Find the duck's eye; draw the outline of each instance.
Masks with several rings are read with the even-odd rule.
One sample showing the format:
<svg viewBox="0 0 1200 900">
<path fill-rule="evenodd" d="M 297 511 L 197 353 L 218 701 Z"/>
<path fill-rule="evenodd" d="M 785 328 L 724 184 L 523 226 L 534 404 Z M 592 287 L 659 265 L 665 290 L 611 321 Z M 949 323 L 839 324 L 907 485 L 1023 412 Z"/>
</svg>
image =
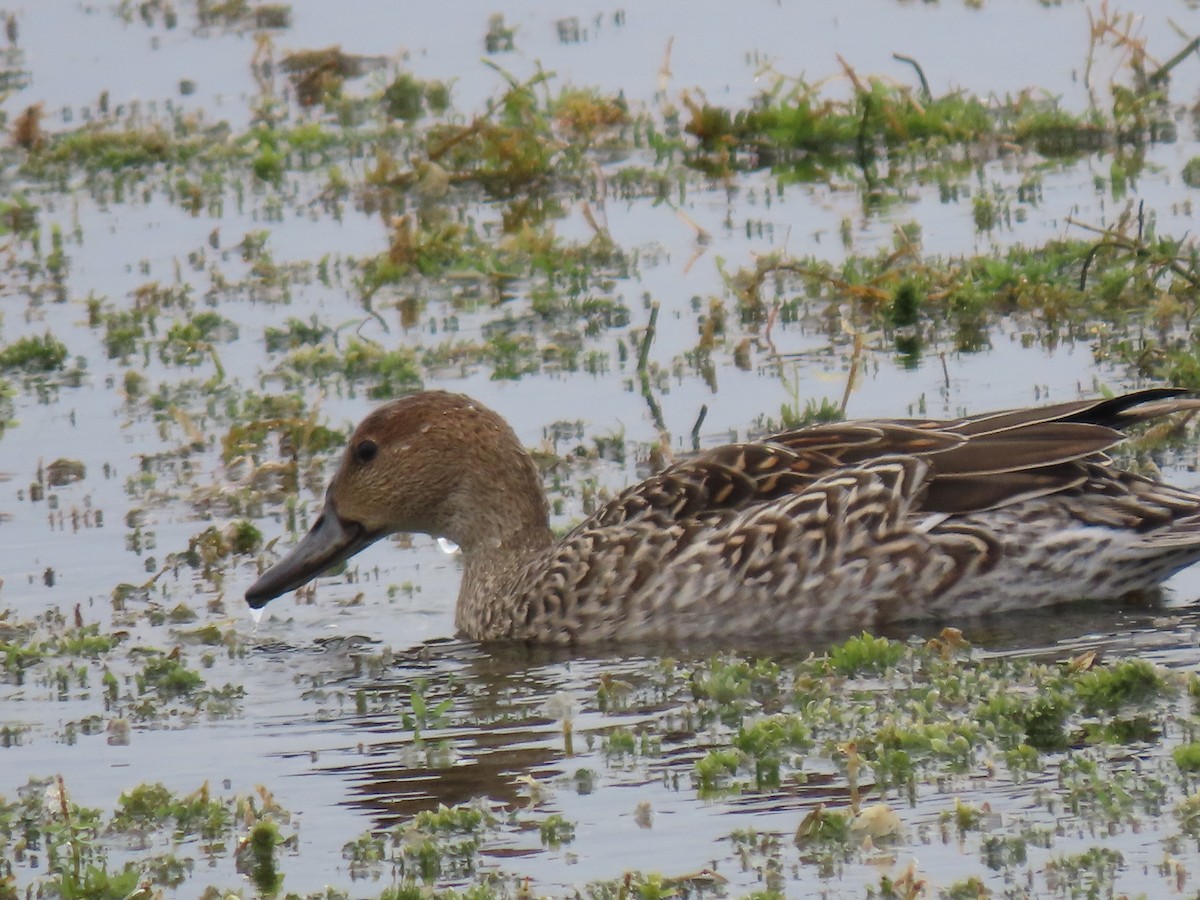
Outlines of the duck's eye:
<svg viewBox="0 0 1200 900">
<path fill-rule="evenodd" d="M 378 445 L 373 440 L 365 439 L 358 444 L 355 449 L 355 457 L 361 463 L 369 463 L 376 457 L 378 450 Z"/>
</svg>

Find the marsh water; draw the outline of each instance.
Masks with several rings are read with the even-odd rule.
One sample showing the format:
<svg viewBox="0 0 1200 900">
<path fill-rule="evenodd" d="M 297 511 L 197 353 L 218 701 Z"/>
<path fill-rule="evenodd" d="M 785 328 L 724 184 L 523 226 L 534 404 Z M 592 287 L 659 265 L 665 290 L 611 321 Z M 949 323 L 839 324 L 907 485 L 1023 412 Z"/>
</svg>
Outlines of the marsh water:
<svg viewBox="0 0 1200 900">
<path fill-rule="evenodd" d="M 104 657 L 48 658 L 0 677 L 0 797 L 60 774 L 75 804 L 107 810 L 138 783 L 249 794 L 262 784 L 290 818 L 280 864 L 285 892 L 377 896 L 397 875 L 385 865 L 355 869 L 343 847 L 364 833 L 409 823 L 419 811 L 465 803 L 530 814 L 482 841 L 477 867 L 430 880 L 430 889 L 467 886 L 482 870 L 557 896 L 630 872 L 720 873 L 695 891 L 860 897 L 915 860 L 931 894 L 972 876 L 998 894 L 1039 893 L 1021 873 L 1102 842 L 1124 855 L 1104 890 L 1154 895 L 1178 874 L 1157 874 L 1165 856 L 1200 869 L 1195 840 L 1163 847 L 1174 820 L 1147 815 L 1102 834 L 1038 805 L 1056 776 L 996 782 L 977 772 L 895 801 L 908 838 L 819 866 L 790 842 L 813 806 L 845 799 L 845 770 L 818 760 L 780 788 L 711 794 L 691 786 L 697 760 L 730 740 L 728 729 L 683 727 L 690 701 L 673 679 L 692 662 L 730 651 L 791 664 L 848 637 L 835 631 L 796 646 L 626 647 L 582 653 L 478 646 L 453 637 L 458 561 L 427 537 L 380 542 L 307 594 L 276 600 L 256 624 L 240 599 L 261 566 L 292 543 L 318 511 L 337 440 L 279 479 L 262 464 L 287 465 L 290 449 L 274 438 L 240 451 L 238 427 L 289 415 L 343 434 L 387 392 L 420 386 L 466 392 L 499 411 L 546 464 L 556 528 L 578 521 L 599 497 L 648 474 L 657 460 L 763 431 L 809 404 L 844 404 L 846 416 L 949 416 L 1138 387 L 1140 375 L 1096 347 L 1118 327 L 1137 335 L 1136 315 L 1063 330 L 1026 308 L 999 308 L 972 343 L 935 330 L 917 356 L 803 308 L 764 327 L 733 312 L 736 275 L 771 254 L 842 262 L 886 253 L 915 228 L 926 257 L 944 262 L 1097 235 L 1136 214 L 1184 242 L 1195 234 L 1200 190 L 1181 173 L 1200 153 L 1200 55 L 1171 69 L 1171 138 L 1046 156 L 1020 144 L 938 147 L 927 160 L 896 159 L 882 188 L 850 163 L 812 179 L 763 164 L 707 174 L 635 142 L 596 152 L 586 189 L 537 185 L 536 214 L 519 207 L 523 190 L 416 190 L 382 203 L 373 193 L 388 169 L 356 107 L 303 106 L 283 62 L 289 53 L 336 47 L 363 60 L 344 93 L 367 98 L 402 72 L 449 87 L 448 123 L 493 116 L 507 88 L 532 81 L 538 97 L 577 87 L 609 96 L 667 132 L 699 100 L 738 110 L 801 79 L 833 100 L 851 95 L 858 75 L 912 85 L 917 59 L 933 93 L 1048 102 L 1081 114 L 1125 79 L 1135 45 L 1161 64 L 1200 31 L 1195 3 L 1163 0 L 1128 10 L 1086 2 L 664 2 L 633 4 L 294 2 L 257 19 L 249 6 L 58 1 L 9 5 L 4 111 L 14 142 L 4 150 L 5 271 L 0 288 L 0 348 L 48 334 L 66 347 L 65 361 L 49 373 L 5 372 L 8 400 L 0 454 L 0 638 L 94 625 L 119 648 Z M 1183 572 L 1149 603 L 1096 605 L 999 621 L 930 623 L 888 630 L 897 642 L 934 638 L 945 624 L 960 627 L 984 657 L 1064 660 L 1092 650 L 1186 672 L 1196 667 L 1200 572 Z M 444 205 L 438 227 L 460 227 L 500 253 L 513 233 L 546 233 L 566 252 L 604 236 L 606 251 L 569 289 L 541 275 L 494 276 L 471 258 L 367 292 L 363 264 L 395 247 L 398 220 Z M 956 798 L 1058 830 L 1052 847 L 1029 850 L 1029 863 L 984 864 L 973 843 L 944 838 L 945 809 Z M 111 155 L 31 166 L 62 135 L 93 127 L 188 136 L 196 155 L 126 165 Z M 195 866 L 167 895 L 198 896 L 209 884 L 257 895 L 232 858 L 155 838 L 147 848 L 110 836 L 109 868 L 173 846 Z M 151 699 L 138 708 L 140 660 L 173 652 L 229 697 Z M 319 135 L 270 178 L 235 157 L 265 160 L 263 122 Z M 337 368 L 354 344 L 417 353 L 415 377 Z M 1200 489 L 1195 440 L 1154 455 L 1166 479 Z M 307 324 L 335 362 L 324 370 L 269 335 Z M 52 873 L 37 853 L 9 855 L 1 874 L 22 891 Z M 218 538 L 234 521 L 256 525 L 268 545 L 232 555 Z M 17 117 L 39 103 L 44 150 L 15 140 Z M 713 304 L 730 307 L 725 335 L 696 356 Z M 153 307 L 131 344 L 120 344 L 117 315 Z M 784 835 L 784 850 L 745 849 L 732 834 Z M 171 331 L 210 312 L 222 321 L 199 339 Z M 549 815 L 572 823 L 570 840 L 546 838 Z M 114 673 L 121 702 L 104 702 L 102 673 Z M 646 381 L 637 362 L 655 314 Z M 613 733 L 637 736 L 636 750 L 614 749 Z M 1103 16 L 1116 24 L 1101 40 L 1088 37 Z M 634 701 L 602 704 L 615 683 Z M 300 398 L 279 413 L 268 397 Z"/>
</svg>

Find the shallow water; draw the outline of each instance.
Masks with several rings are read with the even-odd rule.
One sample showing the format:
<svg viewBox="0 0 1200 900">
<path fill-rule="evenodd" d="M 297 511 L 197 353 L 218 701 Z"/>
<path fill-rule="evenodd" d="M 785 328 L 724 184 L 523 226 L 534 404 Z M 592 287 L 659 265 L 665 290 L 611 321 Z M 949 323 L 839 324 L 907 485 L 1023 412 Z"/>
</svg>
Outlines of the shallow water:
<svg viewBox="0 0 1200 900">
<path fill-rule="evenodd" d="M 227 636 L 202 674 L 209 685 L 239 684 L 246 692 L 231 715 L 173 707 L 133 724 L 129 744 L 109 743 L 111 719 L 94 685 L 62 695 L 49 681 L 0 679 L 0 721 L 20 734 L 0 751 L 0 797 L 33 778 L 62 774 L 75 803 L 111 810 L 122 791 L 156 780 L 184 794 L 204 783 L 242 794 L 263 783 L 298 822 L 299 844 L 284 852 L 285 889 L 307 893 L 330 883 L 358 896 L 377 895 L 390 879 L 353 883 L 341 847 L 367 829 L 407 822 L 416 811 L 483 798 L 499 807 L 556 812 L 576 824 L 573 842 L 545 847 L 534 827 L 511 827 L 481 850 L 486 866 L 526 877 L 552 895 L 633 869 L 680 874 L 719 864 L 733 894 L 761 888 L 767 863 L 749 854 L 738 872 L 728 835 L 741 828 L 789 835 L 781 862 L 789 892 L 858 897 L 888 862 L 859 858 L 820 873 L 789 841 L 813 803 L 843 796 L 842 774 L 817 762 L 806 783 L 732 798 L 700 799 L 688 783 L 695 761 L 730 736 L 671 729 L 683 703 L 676 696 L 614 712 L 597 709 L 597 687 L 615 677 L 639 687 L 665 656 L 687 663 L 726 648 L 796 661 L 836 639 L 817 635 L 808 646 L 624 648 L 585 655 L 518 649 L 491 652 L 452 638 L 458 561 L 421 536 L 403 548 L 386 541 L 357 557 L 352 585 L 340 577 L 320 581 L 310 603 L 282 598 L 255 624 L 240 601 L 256 570 L 246 558 L 206 581 L 180 565 L 115 612 L 110 601 L 118 584 L 142 585 L 204 528 L 237 519 L 227 494 L 246 471 L 221 463 L 219 442 L 230 422 L 216 393 L 154 405 L 124 395 L 125 371 L 141 371 L 153 387 L 212 377 L 212 360 L 177 367 L 154 354 L 110 360 L 101 330 L 87 325 L 89 295 L 122 307 L 147 282 L 190 286 L 194 307 L 164 311 L 158 330 L 210 307 L 238 325 L 239 339 L 217 345 L 227 387 L 279 391 L 262 330 L 290 318 L 319 321 L 391 347 L 436 344 L 431 326 L 456 315 L 457 338 L 479 340 L 501 315 L 522 316 L 530 302 L 522 288 L 500 309 L 461 293 L 430 298 L 418 326 L 405 329 L 393 309 L 367 316 L 346 273 L 322 282 L 317 263 L 374 255 L 387 247 L 388 223 L 350 201 L 333 214 L 321 204 L 322 173 L 293 175 L 278 192 L 250 182 L 226 185 L 223 203 L 191 213 L 172 197 L 169 178 L 130 179 L 122 186 L 76 173 L 67 184 L 27 183 L 10 159 L 5 187 L 34 198 L 43 251 L 59 225 L 69 261 L 65 302 L 55 302 L 8 267 L 0 339 L 54 333 L 83 372 L 77 386 L 14 381 L 14 423 L 0 442 L 0 608 L 25 621 L 53 608 L 129 632 L 125 646 L 199 653 L 180 628 L 146 623 L 145 610 L 186 603 Z M 917 178 L 892 205 L 867 205 L 853 171 L 816 184 L 787 184 L 765 169 L 711 184 L 694 178 L 673 204 L 611 196 L 593 204 L 620 250 L 639 259 L 633 275 L 600 278 L 591 293 L 627 305 L 631 323 L 582 337 L 583 347 L 608 359 L 599 375 L 551 368 L 504 382 L 479 365 L 427 372 L 424 386 L 466 391 L 503 413 L 527 445 L 569 452 L 617 434 L 629 449 L 622 461 L 594 460 L 580 471 L 610 489 L 635 480 L 659 431 L 617 346 L 634 347 L 651 299 L 662 305 L 652 359 L 665 371 L 656 389 L 671 447 L 683 450 L 703 404 L 705 444 L 745 434 L 794 398 L 841 400 L 848 361 L 818 326 L 780 323 L 772 335 L 784 372 L 761 352 L 746 371 L 721 358 L 713 387 L 676 361 L 697 342 L 696 306 L 726 293 L 722 276 L 776 250 L 837 260 L 890 247 L 897 224 L 919 222 L 924 253 L 951 257 L 1080 234 L 1067 217 L 1102 227 L 1141 200 L 1163 234 L 1193 232 L 1198 191 L 1181 183 L 1181 166 L 1199 153 L 1195 116 L 1180 114 L 1177 141 L 1146 146 L 1147 166 L 1120 192 L 1111 185 L 1115 150 L 1054 162 L 1011 148 L 983 155 L 957 200 Z M 501 10 L 516 33 L 517 52 L 490 58 L 520 80 L 542 67 L 563 83 L 621 92 L 636 109 L 678 109 L 684 90 L 732 107 L 745 103 L 775 71 L 846 89 L 838 60 L 909 84 L 914 73 L 891 53 L 919 58 L 936 95 L 955 88 L 1001 96 L 1031 89 L 1082 110 L 1088 3 L 919 4 L 887 2 L 756 4 L 658 3 L 641 7 L 458 3 L 451 17 L 435 5 L 307 2 L 292 4 L 292 26 L 272 35 L 278 52 L 335 45 L 453 83 L 453 107 L 469 117 L 503 89 L 503 79 L 480 61 L 488 16 Z M 158 10 L 143 21 L 139 5 L 12 4 L 19 30 L 15 53 L 29 83 L 6 99 L 8 118 L 40 101 L 52 132 L 100 117 L 99 92 L 118 116 L 136 107 L 147 122 L 181 113 L 244 131 L 262 95 L 251 71 L 253 29 L 198 26 L 190 3 L 170 28 Z M 1038 322 L 1017 316 L 998 321 L 980 353 L 935 346 L 914 368 L 873 350 L 846 409 L 850 416 L 959 413 L 1090 395 L 1097 387 L 1129 387 L 1122 372 L 1096 364 L 1089 340 L 1041 342 Z M 1095 648 L 1115 658 L 1135 654 L 1176 670 L 1196 668 L 1200 574 L 1183 573 L 1171 581 L 1164 605 L 1096 607 L 962 626 L 986 654 L 1064 658 Z M 913 855 L 934 885 L 978 874 L 1002 890 L 1002 879 L 937 831 L 948 796 L 989 802 L 995 814 L 1037 817 L 1034 783 L 1011 785 L 977 777 L 927 791 L 900 810 L 911 838 L 894 855 L 897 870 Z M 1183 44 L 1171 22 L 1196 24 L 1188 3 L 1144 4 L 1135 29 L 1161 61 Z M 302 390 L 324 423 L 344 429 L 375 404 L 360 385 Z M 1151 817 L 1145 831 L 1123 830 L 1111 839 L 1127 855 L 1123 889 L 1137 890 L 1139 867 L 1159 864 L 1163 825 Z M 275 263 L 297 267 L 285 290 L 252 281 L 242 236 L 262 229 Z M 414 683 L 452 708 L 421 740 L 405 720 Z M 1010 198 L 1014 215 L 990 232 L 974 228 L 970 193 L 986 189 Z M 660 753 L 615 757 L 602 751 L 603 737 L 619 727 L 662 736 Z M 63 456 L 84 463 L 87 477 L 31 500 L 42 467 Z M 280 549 L 290 541 L 278 495 L 249 515 Z M 205 884 L 244 884 L 227 857 L 183 884 L 177 896 L 196 896 Z M 1200 487 L 1194 445 L 1160 461 L 1171 481 Z M 1200 61 L 1176 68 L 1170 95 L 1182 103 L 1200 90 Z M 579 202 L 554 227 L 562 239 L 587 241 L 593 232 Z M 1053 852 L 1086 850 L 1093 837 L 1069 821 Z M 301 488 L 300 529 L 321 503 L 321 477 Z M 501 204 L 481 201 L 460 211 L 476 223 L 497 223 Z M 574 754 L 567 753 L 556 705 L 574 705 Z M 557 526 L 581 515 L 580 486 L 570 482 Z M 1121 54 L 1099 55 L 1096 84 L 1118 70 Z M 1034 201 L 1013 195 L 1032 170 L 1042 179 Z M 894 629 L 894 638 L 934 637 L 937 626 Z M 581 40 L 563 41 L 557 21 L 575 17 Z M 44 873 L 28 864 L 15 872 L 22 887 Z M 370 160 L 348 162 L 348 178 L 361 181 Z M 7 250 L 18 261 L 36 256 L 19 241 Z M 75 725 L 98 715 L 99 730 L 85 734 Z"/>
</svg>

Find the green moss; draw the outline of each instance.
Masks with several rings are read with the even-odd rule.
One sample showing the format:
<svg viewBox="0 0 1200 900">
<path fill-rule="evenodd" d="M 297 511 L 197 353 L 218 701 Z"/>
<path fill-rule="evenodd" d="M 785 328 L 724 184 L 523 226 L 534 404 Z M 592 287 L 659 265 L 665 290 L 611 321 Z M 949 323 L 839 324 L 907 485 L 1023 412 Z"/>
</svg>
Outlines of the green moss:
<svg viewBox="0 0 1200 900">
<path fill-rule="evenodd" d="M 125 372 L 122 380 L 125 393 L 129 399 L 136 399 L 144 393 L 147 380 L 145 376 L 136 370 L 130 369 Z"/>
<path fill-rule="evenodd" d="M 44 163 L 67 163 L 81 165 L 89 169 L 113 171 L 128 168 L 151 166 L 167 162 L 185 162 L 199 153 L 203 145 L 198 141 L 180 141 L 161 128 L 112 130 L 96 125 L 60 135 L 53 142 L 39 162 Z"/>
<path fill-rule="evenodd" d="M 552 849 L 556 849 L 573 841 L 575 836 L 575 825 L 558 814 L 551 814 L 539 823 L 539 832 L 542 844 Z"/>
<path fill-rule="evenodd" d="M 1181 771 L 1190 773 L 1200 771 L 1200 743 L 1190 743 L 1175 748 L 1172 753 L 1174 761 Z"/>
<path fill-rule="evenodd" d="M 243 868 L 248 874 L 256 889 L 267 895 L 274 895 L 281 887 L 284 875 L 278 870 L 276 858 L 277 849 L 283 840 L 277 824 L 271 820 L 265 819 L 255 823 L 252 827 L 243 850 L 240 854 Z"/>
<path fill-rule="evenodd" d="M 1070 717 L 1076 710 L 1075 696 L 1052 685 L 1043 685 L 1037 694 L 1032 697 L 999 692 L 990 697 L 977 708 L 974 717 L 976 721 L 992 724 L 1003 731 L 1019 734 L 1031 750 L 1047 752 L 1065 749 L 1071 741 L 1066 728 Z"/>
<path fill-rule="evenodd" d="M 392 118 L 411 122 L 416 120 L 423 115 L 427 106 L 434 112 L 445 111 L 449 101 L 449 90 L 442 82 L 427 82 L 419 80 L 409 73 L 403 71 L 393 79 L 384 90 L 381 97 L 385 111 Z"/>
<path fill-rule="evenodd" d="M 193 609 L 185 603 L 180 603 L 170 610 L 167 615 L 167 621 L 173 624 L 187 624 L 195 621 L 198 617 L 194 609 Z"/>
<path fill-rule="evenodd" d="M 441 805 L 435 810 L 426 810 L 418 813 L 413 822 L 414 827 L 421 832 L 447 834 L 476 834 L 494 824 L 494 818 L 482 808 L 468 804 L 449 807 Z"/>
<path fill-rule="evenodd" d="M 921 300 L 917 287 L 913 282 L 904 282 L 897 289 L 893 297 L 890 316 L 893 325 L 897 327 L 905 327 L 915 325 L 919 319 Z"/>
<path fill-rule="evenodd" d="M 946 145 L 1004 140 L 1030 144 L 1046 155 L 1078 155 L 1113 141 L 1127 115 L 1125 107 L 1115 108 L 1112 121 L 1093 114 L 1077 117 L 1050 103 L 1033 102 L 1020 98 L 997 104 L 960 92 L 939 97 L 917 97 L 913 90 L 876 78 L 856 79 L 854 93 L 848 100 L 824 94 L 820 87 L 800 81 L 785 87 L 782 79 L 762 93 L 755 104 L 745 110 L 731 110 L 683 96 L 689 117 L 684 129 L 697 140 L 696 153 L 688 158 L 694 166 L 714 175 L 734 164 L 733 149 L 752 148 L 760 160 L 774 161 L 795 174 L 807 167 L 806 180 L 822 179 L 843 160 L 869 158 L 877 145 L 923 149 Z"/>
<path fill-rule="evenodd" d="M 283 153 L 273 147 L 263 145 L 254 158 L 251 165 L 253 172 L 258 179 L 265 182 L 276 183 L 281 182 L 286 171 L 287 158 Z"/>
<path fill-rule="evenodd" d="M 202 311 L 184 321 L 172 324 L 159 346 L 159 357 L 168 364 L 195 366 L 213 354 L 213 343 L 235 340 L 238 335 L 238 328 L 233 322 L 213 311 Z"/>
<path fill-rule="evenodd" d="M 1052 883 L 1078 886 L 1073 893 L 1077 896 L 1101 896 L 1112 893 L 1112 888 L 1117 872 L 1125 867 L 1125 859 L 1122 853 L 1112 848 L 1097 846 L 1078 854 L 1061 856 L 1053 859 L 1047 865 L 1048 875 Z"/>
<path fill-rule="evenodd" d="M 255 553 L 263 547 L 263 536 L 261 531 L 251 522 L 247 520 L 241 520 L 232 523 L 230 537 L 233 553 L 239 555 Z"/>
<path fill-rule="evenodd" d="M 256 454 L 275 453 L 268 444 L 274 437 L 287 456 L 304 459 L 344 447 L 347 434 L 318 423 L 299 394 L 262 395 L 249 393 L 242 395 L 239 403 L 229 416 L 233 421 L 222 441 L 223 458 L 228 463 L 248 453 Z"/>
<path fill-rule="evenodd" d="M 14 680 L 19 684 L 23 679 L 23 671 L 41 661 L 45 654 L 44 648 L 18 643 L 0 641 L 0 651 L 4 658 L 4 669 L 7 680 Z"/>
<path fill-rule="evenodd" d="M 801 716 L 778 714 L 760 718 L 750 723 L 743 722 L 732 742 L 734 748 L 741 752 L 746 763 L 753 767 L 754 787 L 758 790 L 777 788 L 781 785 L 781 768 L 790 754 L 802 753 L 815 746 L 810 730 Z"/>
<path fill-rule="evenodd" d="M 122 829 L 154 829 L 172 817 L 173 794 L 160 783 L 150 785 L 141 785 L 120 796 L 113 826 Z"/>
<path fill-rule="evenodd" d="M 324 346 L 302 347 L 289 354 L 281 364 L 298 375 L 319 381 L 334 379 L 370 383 L 368 394 L 373 397 L 394 397 L 421 387 L 422 380 L 415 352 L 409 347 L 387 350 L 377 344 L 352 340 L 340 351 Z"/>
<path fill-rule="evenodd" d="M 119 872 L 110 872 L 105 864 L 91 865 L 63 870 L 50 882 L 57 894 L 67 900 L 128 900 L 138 887 L 142 874 L 140 867 L 128 862 Z"/>
<path fill-rule="evenodd" d="M 1177 803 L 1174 809 L 1174 813 L 1179 820 L 1181 829 L 1183 833 L 1194 839 L 1200 839 L 1200 794 L 1193 793 Z M 1188 760 L 1200 766 L 1200 752 L 1198 752 L 1193 760 Z"/>
<path fill-rule="evenodd" d="M 288 318 L 285 328 L 267 327 L 263 333 L 268 352 L 277 352 L 295 349 L 299 347 L 317 345 L 331 337 L 331 331 L 329 327 L 319 322 L 314 314 L 308 324 L 294 318 Z"/>
<path fill-rule="evenodd" d="M 827 809 L 823 804 L 819 805 L 805 816 L 798 827 L 795 836 L 795 843 L 800 846 L 816 843 L 844 846 L 850 843 L 853 814 L 848 811 Z"/>
<path fill-rule="evenodd" d="M 737 773 L 743 761 L 743 755 L 734 749 L 711 749 L 700 759 L 694 765 L 697 788 L 702 796 L 708 796 L 727 787 L 729 777 Z"/>
<path fill-rule="evenodd" d="M 1044 751 L 1062 750 L 1068 745 L 1068 736 L 1065 727 L 1071 708 L 1061 696 L 1037 696 L 1027 706 L 1023 717 L 1027 743 L 1034 749 Z"/>
<path fill-rule="evenodd" d="M 386 888 L 380 896 L 378 900 L 426 900 L 428 893 L 427 889 L 415 882 L 410 882 L 403 885 L 398 885 Z"/>
<path fill-rule="evenodd" d="M 1158 742 L 1162 734 L 1156 722 L 1145 716 L 1133 716 L 1125 718 L 1115 718 L 1102 722 L 1084 723 L 1084 736 L 1089 743 L 1099 743 L 1115 745 Z"/>
<path fill-rule="evenodd" d="M 627 728 L 617 727 L 606 734 L 603 741 L 604 752 L 609 757 L 635 756 L 637 752 L 637 742 L 634 733 Z"/>
<path fill-rule="evenodd" d="M 1200 156 L 1190 158 L 1184 165 L 1181 172 L 1181 176 L 1184 183 L 1191 188 L 1200 188 Z"/>
<path fill-rule="evenodd" d="M 1145 704 L 1165 694 L 1167 683 L 1154 665 L 1146 660 L 1131 659 L 1122 661 L 1112 666 L 1095 669 L 1080 675 L 1076 681 L 1076 689 L 1086 709 L 1092 712 L 1115 712 L 1124 706 Z"/>
<path fill-rule="evenodd" d="M 165 700 L 190 694 L 204 684 L 203 678 L 196 672 L 189 670 L 179 662 L 168 657 L 161 657 L 147 661 L 138 677 L 139 686 L 143 689 L 152 689 Z"/>
<path fill-rule="evenodd" d="M 54 641 L 53 645 L 57 654 L 72 657 L 83 657 L 96 658 L 109 653 L 117 644 L 117 640 L 113 635 L 99 634 L 99 625 L 90 625 L 80 628 L 72 629 Z"/>
<path fill-rule="evenodd" d="M 0 200 L 0 234 L 14 233 L 20 235 L 30 235 L 36 232 L 38 207 L 32 204 L 24 194 L 17 194 L 8 199 Z"/>
<path fill-rule="evenodd" d="M 66 345 L 47 332 L 42 337 L 32 336 L 20 338 L 0 349 L 0 369 L 15 369 L 30 373 L 37 373 L 57 371 L 62 369 L 68 354 Z"/>
<path fill-rule="evenodd" d="M 743 708 L 759 690 L 776 688 L 781 671 L 777 663 L 771 660 L 750 661 L 732 657 L 712 659 L 692 673 L 692 687 L 695 698 L 712 701 L 722 712 L 735 713 Z"/>
<path fill-rule="evenodd" d="M 102 317 L 105 328 L 105 346 L 109 358 L 125 358 L 138 351 L 147 330 L 147 320 L 144 315 L 133 311 L 117 311 L 107 313 Z M 154 327 L 151 321 L 150 328 Z"/>
<path fill-rule="evenodd" d="M 865 633 L 830 649 L 828 656 L 830 666 L 840 674 L 848 676 L 877 673 L 881 673 L 896 665 L 905 655 L 905 645 L 880 637 L 878 638 Z"/>
</svg>

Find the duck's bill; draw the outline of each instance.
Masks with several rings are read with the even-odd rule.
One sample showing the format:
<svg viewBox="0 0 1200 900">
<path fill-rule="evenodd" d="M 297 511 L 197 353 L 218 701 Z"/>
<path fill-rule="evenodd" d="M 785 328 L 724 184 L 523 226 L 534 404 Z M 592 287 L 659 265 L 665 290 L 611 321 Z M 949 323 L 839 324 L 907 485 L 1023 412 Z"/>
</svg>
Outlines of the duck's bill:
<svg viewBox="0 0 1200 900">
<path fill-rule="evenodd" d="M 346 560 L 377 540 L 382 535 L 368 531 L 356 522 L 342 522 L 331 504 L 327 504 L 323 513 L 303 539 L 294 547 L 290 553 L 260 576 L 245 594 L 249 606 L 257 610 L 279 596 L 301 586 L 341 562 Z"/>
</svg>

